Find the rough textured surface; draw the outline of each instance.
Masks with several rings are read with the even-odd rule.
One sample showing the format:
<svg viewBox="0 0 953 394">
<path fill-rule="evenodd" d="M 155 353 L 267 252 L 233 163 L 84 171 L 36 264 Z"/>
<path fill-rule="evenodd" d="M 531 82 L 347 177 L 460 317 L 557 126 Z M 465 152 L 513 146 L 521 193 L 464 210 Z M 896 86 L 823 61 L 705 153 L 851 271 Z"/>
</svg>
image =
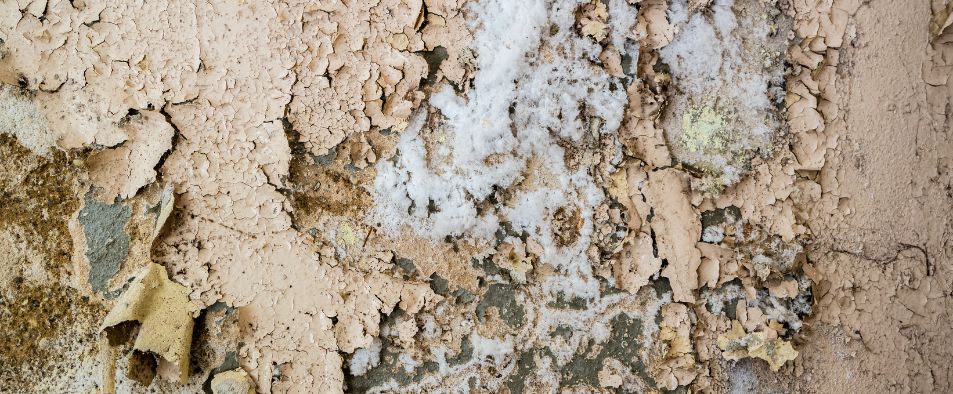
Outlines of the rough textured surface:
<svg viewBox="0 0 953 394">
<path fill-rule="evenodd" d="M 953 32 L 950 1 L 830 0 L 449 0 L 186 2 L 0 1 L 0 319 L 11 327 L 0 340 L 0 392 L 593 392 L 940 392 L 952 383 L 949 309 L 953 282 L 953 140 Z"/>
<path fill-rule="evenodd" d="M 86 245 L 86 258 L 90 261 L 89 276 L 88 281 L 94 292 L 102 292 L 106 289 L 108 281 L 118 273 L 122 264 L 129 252 L 129 236 L 124 228 L 131 215 L 131 209 L 118 201 L 111 204 L 104 204 L 92 198 L 91 194 L 87 194 L 84 206 L 78 215 L 78 221 L 83 229 Z"/>
<path fill-rule="evenodd" d="M 192 316 L 194 307 L 188 302 L 188 289 L 168 279 L 163 267 L 153 263 L 140 272 L 121 297 L 117 299 L 114 308 L 104 317 L 102 330 L 115 329 L 117 325 L 128 322 L 138 322 L 140 326 L 133 346 L 135 350 L 142 352 L 150 352 L 158 356 L 158 373 L 171 380 L 183 383 L 188 379 L 190 348 L 194 323 Z"/>
</svg>

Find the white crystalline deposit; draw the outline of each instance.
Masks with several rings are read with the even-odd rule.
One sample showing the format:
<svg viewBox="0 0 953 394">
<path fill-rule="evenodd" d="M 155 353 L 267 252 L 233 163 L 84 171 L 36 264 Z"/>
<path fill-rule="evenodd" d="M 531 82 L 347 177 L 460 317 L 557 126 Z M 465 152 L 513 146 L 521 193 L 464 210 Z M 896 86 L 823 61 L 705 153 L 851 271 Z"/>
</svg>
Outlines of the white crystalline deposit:
<svg viewBox="0 0 953 394">
<path fill-rule="evenodd" d="M 424 109 L 418 113 L 400 139 L 396 157 L 380 161 L 375 187 L 376 208 L 369 220 L 392 233 L 405 225 L 421 236 L 435 238 L 465 235 L 489 239 L 505 220 L 517 231 L 525 231 L 540 242 L 547 254 L 542 260 L 588 272 L 588 262 L 584 253 L 589 242 L 593 208 L 603 200 L 603 193 L 593 182 L 584 165 L 570 171 L 565 162 L 565 149 L 556 143 L 579 144 L 587 134 L 616 133 L 627 101 L 624 86 L 596 65 L 603 47 L 591 38 L 581 36 L 575 27 L 575 11 L 583 2 L 570 0 L 544 1 L 485 0 L 476 5 L 478 24 L 472 45 L 477 70 L 470 90 L 463 97 L 447 86 L 432 96 L 430 103 L 442 116 L 440 125 L 431 128 Z M 554 244 L 550 220 L 555 210 L 569 204 L 579 210 L 583 225 L 577 242 L 562 249 Z M 495 188 L 508 189 L 516 193 L 509 206 L 500 204 L 479 214 L 476 207 L 490 197 Z M 631 9 L 618 5 L 613 9 L 624 9 L 623 17 L 635 19 Z M 532 187 L 513 187 L 533 177 Z M 632 27 L 625 21 L 611 24 L 619 29 Z M 624 41 L 624 35 L 612 32 L 612 41 Z"/>
<path fill-rule="evenodd" d="M 363 375 L 369 370 L 380 364 L 380 356 L 382 349 L 382 343 L 380 339 L 375 338 L 369 348 L 358 348 L 353 354 L 350 364 L 350 372 L 352 376 L 359 376 Z"/>
<path fill-rule="evenodd" d="M 706 10 L 690 10 L 687 0 L 675 0 L 669 8 L 669 20 L 678 30 L 674 40 L 660 51 L 662 61 L 669 66 L 675 89 L 665 123 L 665 130 L 674 153 L 679 160 L 709 173 L 718 185 L 729 185 L 738 181 L 748 160 L 756 153 L 768 153 L 773 136 L 780 127 L 769 93 L 769 84 L 782 78 L 782 66 L 775 60 L 776 51 L 772 47 L 778 39 L 772 37 L 772 23 L 769 12 L 772 6 L 749 1 L 717 0 Z M 738 11 L 741 7 L 746 11 L 739 22 Z"/>
</svg>

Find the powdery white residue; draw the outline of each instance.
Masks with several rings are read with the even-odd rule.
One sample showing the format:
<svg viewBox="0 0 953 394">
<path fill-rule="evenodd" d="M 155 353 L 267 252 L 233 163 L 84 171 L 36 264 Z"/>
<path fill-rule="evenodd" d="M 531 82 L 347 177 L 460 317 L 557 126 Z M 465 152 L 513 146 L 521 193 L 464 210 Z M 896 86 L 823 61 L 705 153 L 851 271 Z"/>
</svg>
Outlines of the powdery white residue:
<svg viewBox="0 0 953 394">
<path fill-rule="evenodd" d="M 751 362 L 746 362 L 742 363 L 734 363 L 731 368 L 728 369 L 729 377 L 728 382 L 730 383 L 729 394 L 740 394 L 749 393 L 755 390 L 755 388 L 760 387 L 760 383 L 757 375 L 753 370 Z"/>
<path fill-rule="evenodd" d="M 482 337 L 475 329 L 471 334 L 470 339 L 473 351 L 473 359 L 479 362 L 491 357 L 493 361 L 497 366 L 502 365 L 507 355 L 512 354 L 514 350 L 514 345 L 512 339 L 508 337 L 502 340 L 491 338 Z"/>
<path fill-rule="evenodd" d="M 679 29 L 674 40 L 660 51 L 661 58 L 670 68 L 674 83 L 679 91 L 673 98 L 674 113 L 668 116 L 666 131 L 674 144 L 673 149 L 681 161 L 714 169 L 721 178 L 720 183 L 727 185 L 738 181 L 743 172 L 745 152 L 769 149 L 773 132 L 781 125 L 772 115 L 774 109 L 768 90 L 770 82 L 781 77 L 782 68 L 766 69 L 765 59 L 770 31 L 770 22 L 760 15 L 751 16 L 740 22 L 733 10 L 735 0 L 716 0 L 710 7 L 710 11 L 689 11 L 688 0 L 676 0 L 670 5 L 668 17 L 671 23 Z"/>
<path fill-rule="evenodd" d="M 719 243 L 723 240 L 725 236 L 723 228 L 719 226 L 710 226 L 703 229 L 702 239 L 704 242 L 711 243 Z"/>
<path fill-rule="evenodd" d="M 564 182 L 565 190 L 547 189 L 519 192 L 515 205 L 502 211 L 515 229 L 534 235 L 542 247 L 543 254 L 539 259 L 544 262 L 548 262 L 562 268 L 567 275 L 547 278 L 547 289 L 551 294 L 562 293 L 591 298 L 599 295 L 599 284 L 593 273 L 586 252 L 588 248 L 593 230 L 593 221 L 594 209 L 603 199 L 602 191 L 581 171 L 571 175 L 570 182 Z M 549 213 L 571 201 L 578 202 L 583 223 L 579 233 L 579 240 L 572 245 L 560 247 L 556 244 Z M 579 190 L 569 189 L 576 184 Z"/>
<path fill-rule="evenodd" d="M 781 304 L 777 298 L 773 297 L 768 297 L 765 303 L 763 300 L 762 306 L 765 316 L 772 320 L 787 324 L 790 328 L 796 332 L 801 330 L 802 325 L 802 321 L 795 311 L 788 307 Z M 810 310 L 810 305 L 800 305 L 801 310 Z"/>
<path fill-rule="evenodd" d="M 380 361 L 380 356 L 382 348 L 382 342 L 376 337 L 369 348 L 362 348 L 355 350 L 351 359 L 349 372 L 353 376 L 360 376 L 365 374 L 370 369 L 377 366 Z"/>
<path fill-rule="evenodd" d="M 715 314 L 722 314 L 725 307 L 733 308 L 734 306 L 733 301 L 746 297 L 746 296 L 742 288 L 738 285 L 734 283 L 728 283 L 723 285 L 719 288 L 714 290 L 709 289 L 703 290 L 702 297 L 706 301 L 708 310 Z"/>
<path fill-rule="evenodd" d="M 412 373 L 414 370 L 420 363 L 416 360 L 410 354 L 406 353 L 400 353 L 397 360 L 401 362 L 402 367 L 406 373 Z"/>
<path fill-rule="evenodd" d="M 743 59 L 736 58 L 740 55 L 740 42 L 731 35 L 737 26 L 737 22 L 731 7 L 734 0 L 719 0 L 711 5 L 711 20 L 707 18 L 708 13 L 700 12 L 689 15 L 687 0 L 679 0 L 672 3 L 669 12 L 670 23 L 679 27 L 679 31 L 675 39 L 660 51 L 663 59 L 670 66 L 680 88 L 686 93 L 693 95 L 702 95 L 711 94 L 723 83 L 731 80 L 735 77 L 737 68 Z"/>
<path fill-rule="evenodd" d="M 626 47 L 626 39 L 632 31 L 638 17 L 638 9 L 629 4 L 627 0 L 609 0 L 608 7 L 610 31 L 609 36 L 609 42 L 623 54 L 629 53 Z M 638 56 L 637 49 L 638 41 L 631 41 L 634 50 L 632 56 Z"/>
<path fill-rule="evenodd" d="M 476 208 L 465 190 L 454 183 L 459 183 L 432 170 L 427 164 L 427 154 L 421 131 L 427 116 L 423 111 L 414 116 L 407 130 L 404 131 L 398 144 L 399 154 L 391 161 L 385 160 L 378 163 L 378 171 L 375 181 L 375 204 L 372 220 L 379 224 L 386 232 L 396 233 L 402 225 L 409 224 L 418 234 L 427 235 L 437 238 L 447 235 L 459 235 L 465 230 L 477 236 L 489 236 L 499 226 L 494 217 L 490 216 L 477 217 Z M 437 212 L 429 212 L 431 202 L 440 208 Z"/>
<path fill-rule="evenodd" d="M 587 134 L 614 133 L 619 127 L 626 102 L 624 87 L 597 65 L 602 46 L 590 38 L 581 36 L 574 27 L 575 11 L 582 2 L 574 0 L 545 1 L 541 0 L 522 1 L 486 0 L 475 6 L 479 30 L 472 43 L 478 71 L 466 96 L 461 98 L 448 86 L 433 95 L 430 102 L 446 120 L 432 130 L 424 128 L 427 118 L 423 111 L 416 115 L 398 143 L 396 158 L 379 162 L 375 188 L 375 209 L 368 220 L 392 233 L 407 225 L 419 235 L 437 239 L 464 234 L 489 240 L 502 221 L 511 222 L 515 231 L 526 231 L 539 242 L 547 254 L 541 260 L 562 267 L 576 267 L 580 274 L 588 277 L 588 261 L 584 252 L 589 243 L 593 210 L 605 197 L 582 166 L 576 170 L 567 169 L 564 151 L 557 141 L 579 143 Z M 514 207 L 497 206 L 478 215 L 477 205 L 487 200 L 495 188 L 508 188 L 524 178 L 528 162 L 535 158 L 546 172 L 547 184 L 532 189 L 522 188 Z M 570 202 L 577 204 L 583 224 L 580 236 L 575 244 L 562 248 L 555 244 L 549 222 L 554 211 Z M 432 138 L 439 146 L 428 151 L 424 138 L 430 132 L 447 134 Z"/>
</svg>

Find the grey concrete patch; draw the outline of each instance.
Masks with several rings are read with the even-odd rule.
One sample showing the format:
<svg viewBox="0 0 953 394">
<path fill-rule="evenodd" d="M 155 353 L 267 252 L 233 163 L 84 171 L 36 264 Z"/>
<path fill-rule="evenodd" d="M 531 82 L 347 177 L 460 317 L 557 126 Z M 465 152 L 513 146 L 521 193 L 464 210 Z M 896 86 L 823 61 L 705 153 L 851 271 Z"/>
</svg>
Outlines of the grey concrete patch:
<svg viewBox="0 0 953 394">
<path fill-rule="evenodd" d="M 396 382 L 398 386 L 404 386 L 421 381 L 425 377 L 438 371 L 439 367 L 437 363 L 432 361 L 426 361 L 411 370 L 405 369 L 405 365 L 399 360 L 400 354 L 400 347 L 394 346 L 389 338 L 382 337 L 383 346 L 380 359 L 380 364 L 370 369 L 364 374 L 360 376 L 353 376 L 348 373 L 346 375 L 346 385 L 345 392 L 361 393 L 370 391 L 374 388 L 390 382 Z"/>
<path fill-rule="evenodd" d="M 547 307 L 558 309 L 581 310 L 585 310 L 588 305 L 588 300 L 584 298 L 576 296 L 568 297 L 564 293 L 560 292 L 556 294 L 556 299 L 547 303 Z"/>
<path fill-rule="evenodd" d="M 655 382 L 646 372 L 640 360 L 639 351 L 642 347 L 639 338 L 642 332 L 642 322 L 621 312 L 611 320 L 610 325 L 612 334 L 606 342 L 599 344 L 590 341 L 583 352 L 578 353 L 572 360 L 561 369 L 562 380 L 561 386 L 583 385 L 599 388 L 598 373 L 603 366 L 604 360 L 610 357 L 620 361 L 635 374 L 639 376 L 649 386 L 655 387 Z M 599 350 L 595 357 L 589 358 L 594 349 Z"/>
<path fill-rule="evenodd" d="M 402 270 L 405 275 L 411 276 L 416 273 L 417 269 L 416 266 L 412 260 L 398 257 L 394 261 L 395 265 Z"/>
<path fill-rule="evenodd" d="M 117 274 L 129 251 L 129 236 L 125 233 L 124 228 L 131 216 L 131 209 L 118 200 L 112 204 L 104 204 L 94 199 L 91 191 L 85 196 L 85 203 L 79 215 L 79 221 L 83 228 L 87 245 L 86 255 L 90 263 L 89 282 L 94 291 L 102 293 L 106 290 L 109 280 Z"/>
<path fill-rule="evenodd" d="M 485 320 L 487 311 L 491 307 L 496 307 L 500 317 L 510 328 L 519 328 L 524 324 L 525 318 L 525 310 L 516 300 L 513 286 L 508 284 L 491 284 L 485 294 L 476 308 L 476 314 L 481 320 Z"/>
<path fill-rule="evenodd" d="M 517 361 L 515 372 L 510 377 L 505 384 L 511 394 L 524 393 L 526 379 L 537 367 L 534 357 L 537 351 L 533 350 L 531 351 L 523 352 Z"/>
</svg>

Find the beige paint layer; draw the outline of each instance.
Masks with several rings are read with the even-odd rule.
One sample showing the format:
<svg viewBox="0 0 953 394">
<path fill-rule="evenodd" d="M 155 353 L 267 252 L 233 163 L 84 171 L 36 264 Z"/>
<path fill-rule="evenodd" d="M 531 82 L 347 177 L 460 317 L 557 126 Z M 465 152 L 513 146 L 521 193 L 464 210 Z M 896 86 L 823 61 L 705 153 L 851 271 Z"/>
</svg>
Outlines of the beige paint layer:
<svg viewBox="0 0 953 394">
<path fill-rule="evenodd" d="M 103 321 L 101 331 L 125 322 L 134 321 L 141 324 L 133 346 L 137 350 L 154 354 L 159 357 L 159 374 L 184 383 L 189 372 L 189 366 L 192 332 L 194 326 L 193 315 L 197 310 L 189 301 L 188 296 L 189 290 L 183 286 L 170 281 L 163 266 L 152 263 L 137 275 L 134 281 L 118 300 L 116 304 Z"/>
</svg>

